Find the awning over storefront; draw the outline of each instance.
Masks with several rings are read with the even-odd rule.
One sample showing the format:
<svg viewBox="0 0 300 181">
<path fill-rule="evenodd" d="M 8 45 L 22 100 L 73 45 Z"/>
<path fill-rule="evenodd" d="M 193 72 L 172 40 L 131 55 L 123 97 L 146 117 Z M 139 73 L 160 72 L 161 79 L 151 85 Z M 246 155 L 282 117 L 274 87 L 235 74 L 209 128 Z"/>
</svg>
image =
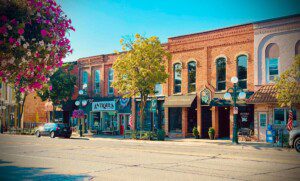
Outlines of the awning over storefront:
<svg viewBox="0 0 300 181">
<path fill-rule="evenodd" d="M 276 91 L 275 86 L 274 84 L 270 84 L 268 85 L 264 85 L 259 88 L 247 101 L 248 104 L 253 104 L 270 103 L 275 103 L 277 102 L 276 95 Z"/>
<path fill-rule="evenodd" d="M 215 93 L 214 98 L 211 100 L 210 105 L 211 106 L 231 106 L 233 105 L 233 101 L 231 100 L 232 101 L 226 100 L 224 98 L 224 94 L 226 93 Z M 240 106 L 246 106 L 246 101 L 249 97 L 250 98 L 253 93 L 254 92 L 245 92 L 246 94 L 246 100 L 242 100 L 237 100 L 237 105 Z"/>
<path fill-rule="evenodd" d="M 196 96 L 195 94 L 190 94 L 186 95 L 176 95 L 170 96 L 165 100 L 164 107 L 191 107 L 191 105 L 193 102 Z"/>
</svg>

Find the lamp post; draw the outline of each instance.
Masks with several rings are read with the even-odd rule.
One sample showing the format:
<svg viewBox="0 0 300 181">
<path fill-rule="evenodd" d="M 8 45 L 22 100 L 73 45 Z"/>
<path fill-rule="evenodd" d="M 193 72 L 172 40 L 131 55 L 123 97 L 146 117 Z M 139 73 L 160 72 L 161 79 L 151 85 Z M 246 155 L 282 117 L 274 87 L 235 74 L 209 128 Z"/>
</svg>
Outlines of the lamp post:
<svg viewBox="0 0 300 181">
<path fill-rule="evenodd" d="M 0 127 L 0 131 L 1 135 L 3 132 L 3 128 L 2 121 L 4 122 L 4 112 L 6 108 L 6 106 L 4 105 L 0 105 L 1 114 Z"/>
<path fill-rule="evenodd" d="M 239 88 L 237 84 L 238 82 L 238 78 L 236 77 L 232 77 L 231 80 L 232 84 L 233 82 L 233 87 L 228 89 L 226 93 L 224 94 L 224 98 L 227 100 L 233 100 L 234 112 L 234 117 L 233 134 L 232 143 L 237 144 L 238 144 L 238 136 L 237 119 L 238 109 L 236 103 L 239 98 L 239 100 L 243 100 L 246 98 L 246 94 L 240 87 Z"/>
<path fill-rule="evenodd" d="M 75 103 L 76 106 L 79 106 L 79 109 L 83 109 L 81 108 L 87 105 L 87 99 L 86 101 L 83 97 L 84 94 L 85 96 L 86 92 L 87 84 L 83 84 L 83 89 L 78 91 L 79 95 L 77 101 Z M 80 122 L 79 128 L 80 132 L 80 137 L 82 137 L 83 132 L 82 127 L 83 129 L 82 122 L 81 120 Z"/>
</svg>

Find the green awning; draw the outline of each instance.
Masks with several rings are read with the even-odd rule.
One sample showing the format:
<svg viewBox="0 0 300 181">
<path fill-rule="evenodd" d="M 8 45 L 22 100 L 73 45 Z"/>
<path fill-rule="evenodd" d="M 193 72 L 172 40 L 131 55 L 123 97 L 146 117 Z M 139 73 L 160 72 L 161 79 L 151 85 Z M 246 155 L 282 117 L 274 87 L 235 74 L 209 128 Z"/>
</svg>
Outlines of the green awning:
<svg viewBox="0 0 300 181">
<path fill-rule="evenodd" d="M 165 100 L 164 107 L 191 107 L 191 105 L 196 97 L 196 94 L 188 94 L 186 95 L 176 95 L 170 96 Z"/>
</svg>

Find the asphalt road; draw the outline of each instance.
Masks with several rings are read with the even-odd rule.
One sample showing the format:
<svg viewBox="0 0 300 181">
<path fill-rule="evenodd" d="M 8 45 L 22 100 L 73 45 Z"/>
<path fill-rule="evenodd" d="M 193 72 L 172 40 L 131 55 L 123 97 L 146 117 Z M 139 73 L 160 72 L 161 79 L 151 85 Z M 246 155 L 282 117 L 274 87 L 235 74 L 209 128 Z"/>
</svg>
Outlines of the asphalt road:
<svg viewBox="0 0 300 181">
<path fill-rule="evenodd" d="M 123 140 L 99 138 L 87 140 L 83 139 L 63 139 L 57 138 L 53 139 L 46 137 L 37 138 L 33 136 L 0 135 L 0 180 L 157 180 L 258 180 L 300 180 L 300 154 L 292 150 L 263 147 L 259 144 L 250 144 L 232 145 L 225 141 L 221 141 L 211 142 L 204 140 L 176 142 L 172 141 L 159 142 L 155 141 L 145 141 Z"/>
</svg>

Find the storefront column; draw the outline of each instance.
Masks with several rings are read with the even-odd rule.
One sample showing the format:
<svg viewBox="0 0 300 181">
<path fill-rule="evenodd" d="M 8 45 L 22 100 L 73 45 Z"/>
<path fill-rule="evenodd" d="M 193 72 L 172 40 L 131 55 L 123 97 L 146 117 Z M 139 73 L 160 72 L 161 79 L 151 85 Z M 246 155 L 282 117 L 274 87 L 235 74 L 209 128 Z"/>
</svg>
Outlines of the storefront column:
<svg viewBox="0 0 300 181">
<path fill-rule="evenodd" d="M 218 138 L 219 136 L 219 122 L 218 111 L 218 107 L 215 106 L 211 108 L 212 112 L 212 126 L 215 130 L 215 138 Z"/>
<path fill-rule="evenodd" d="M 167 136 L 168 134 L 169 136 L 169 116 L 168 118 L 169 114 L 169 109 L 170 108 L 166 107 L 164 109 L 164 115 L 165 119 L 164 126 L 164 130 Z"/>
<path fill-rule="evenodd" d="M 198 96 L 196 97 L 197 105 L 197 128 L 199 132 L 199 135 L 202 135 L 201 131 L 202 131 L 201 125 L 202 127 L 201 120 L 201 116 L 202 118 L 201 113 L 201 109 L 200 96 Z"/>
<path fill-rule="evenodd" d="M 188 123 L 188 119 L 187 121 L 188 117 L 188 108 L 184 107 L 182 109 L 182 136 L 185 138 L 187 135 L 188 124 L 187 126 Z"/>
<path fill-rule="evenodd" d="M 134 98 L 132 98 L 131 101 L 132 101 L 131 112 L 132 112 L 131 116 L 132 122 L 132 126 L 133 130 L 136 130 L 136 102 Z"/>
<path fill-rule="evenodd" d="M 233 108 L 234 107 L 230 106 L 230 139 L 234 138 L 233 137 L 233 129 L 234 119 Z"/>
</svg>

